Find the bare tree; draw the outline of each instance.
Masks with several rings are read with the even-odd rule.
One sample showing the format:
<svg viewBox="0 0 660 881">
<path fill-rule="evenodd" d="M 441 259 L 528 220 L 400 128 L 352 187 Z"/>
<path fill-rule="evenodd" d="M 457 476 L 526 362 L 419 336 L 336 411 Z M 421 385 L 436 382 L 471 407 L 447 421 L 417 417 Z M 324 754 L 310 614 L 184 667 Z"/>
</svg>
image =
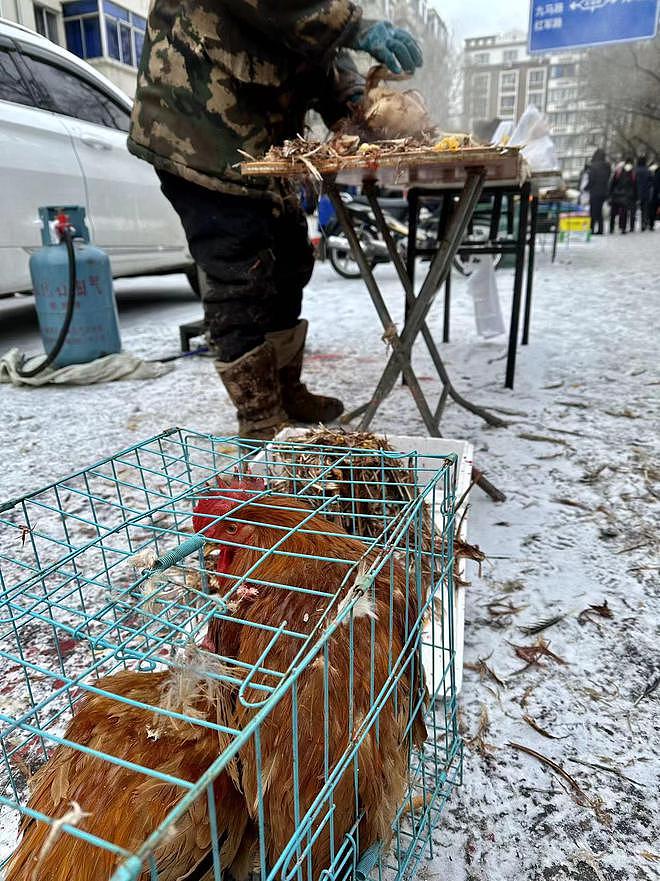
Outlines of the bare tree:
<svg viewBox="0 0 660 881">
<path fill-rule="evenodd" d="M 611 154 L 632 155 L 644 153 L 653 158 L 660 157 L 660 37 L 655 40 L 631 43 L 593 49 L 588 52 L 583 68 L 589 97 L 603 106 L 606 116 L 605 127 L 609 137 L 606 147 Z"/>
</svg>

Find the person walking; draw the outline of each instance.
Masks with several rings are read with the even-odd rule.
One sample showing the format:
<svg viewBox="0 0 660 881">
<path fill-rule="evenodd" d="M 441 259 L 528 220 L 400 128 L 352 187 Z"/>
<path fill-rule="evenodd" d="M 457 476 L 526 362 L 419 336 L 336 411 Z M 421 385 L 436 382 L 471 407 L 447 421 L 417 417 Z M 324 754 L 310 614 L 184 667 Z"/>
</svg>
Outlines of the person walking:
<svg viewBox="0 0 660 881">
<path fill-rule="evenodd" d="M 650 221 L 651 207 L 653 199 L 654 183 L 653 175 L 647 164 L 647 158 L 644 154 L 638 157 L 635 170 L 636 198 L 640 206 L 641 226 L 641 230 L 644 231 L 650 227 Z"/>
<path fill-rule="evenodd" d="M 314 262 L 305 219 L 294 188 L 272 178 L 243 178 L 236 168 L 246 153 L 256 157 L 304 131 L 305 113 L 316 108 L 330 128 L 336 125 L 361 98 L 365 84 L 345 48 L 366 52 L 394 73 L 411 72 L 422 64 L 422 52 L 412 35 L 386 21 L 364 20 L 361 8 L 349 0 L 225 0 L 221 2 L 152 0 L 128 139 L 128 150 L 155 166 L 164 193 L 180 216 L 192 257 L 201 271 L 203 308 L 217 373 L 236 409 L 240 436 L 269 439 L 287 422 L 315 423 L 333 421 L 344 411 L 341 400 L 310 393 L 301 379 L 308 322 L 300 319 L 303 291 L 312 274 Z"/>
<path fill-rule="evenodd" d="M 593 235 L 603 235 L 603 207 L 608 197 L 611 174 L 611 167 L 602 149 L 597 149 L 594 153 L 588 169 L 587 189 L 589 194 L 590 201 L 591 231 Z"/>
<path fill-rule="evenodd" d="M 634 228 L 634 215 L 636 200 L 634 169 L 632 159 L 626 159 L 623 164 L 618 165 L 611 180 L 610 187 L 611 212 L 610 221 L 610 233 L 614 233 L 615 221 L 618 216 L 619 228 L 622 234 L 626 234 L 629 219 L 632 232 Z"/>
</svg>

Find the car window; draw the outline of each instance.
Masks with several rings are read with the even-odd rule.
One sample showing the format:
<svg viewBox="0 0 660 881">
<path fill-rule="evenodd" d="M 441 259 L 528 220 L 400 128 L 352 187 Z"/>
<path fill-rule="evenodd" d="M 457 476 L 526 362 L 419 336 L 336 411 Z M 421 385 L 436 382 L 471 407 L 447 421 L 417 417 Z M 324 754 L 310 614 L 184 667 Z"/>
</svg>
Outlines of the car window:
<svg viewBox="0 0 660 881">
<path fill-rule="evenodd" d="M 23 53 L 22 58 L 43 95 L 45 108 L 62 114 L 128 132 L 130 119 L 129 113 L 104 92 L 76 74 L 43 59 Z"/>
<path fill-rule="evenodd" d="M 0 47 L 0 100 L 16 103 L 28 106 L 35 106 L 35 101 L 28 84 L 23 78 L 16 63 L 16 52 Z"/>
</svg>

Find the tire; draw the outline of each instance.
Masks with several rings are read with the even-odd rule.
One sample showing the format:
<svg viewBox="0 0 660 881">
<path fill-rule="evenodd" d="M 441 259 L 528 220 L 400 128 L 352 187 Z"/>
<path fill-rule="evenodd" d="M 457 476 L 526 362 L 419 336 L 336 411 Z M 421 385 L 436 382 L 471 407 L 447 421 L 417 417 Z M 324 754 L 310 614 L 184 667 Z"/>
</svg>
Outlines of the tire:
<svg viewBox="0 0 660 881">
<path fill-rule="evenodd" d="M 346 249 L 328 248 L 328 258 L 333 268 L 341 277 L 352 280 L 361 278 L 361 271 L 352 256 L 348 241 L 346 241 Z M 357 232 L 362 243 L 366 237 L 368 240 L 368 234 L 363 230 L 358 229 Z M 373 271 L 377 261 L 372 259 L 370 262 L 370 267 Z M 336 235 L 336 232 L 332 234 Z"/>
<path fill-rule="evenodd" d="M 361 276 L 361 272 L 358 266 L 354 261 L 348 247 L 345 251 L 334 248 L 328 249 L 329 260 L 334 270 L 342 277 L 346 279 L 359 279 Z"/>
</svg>

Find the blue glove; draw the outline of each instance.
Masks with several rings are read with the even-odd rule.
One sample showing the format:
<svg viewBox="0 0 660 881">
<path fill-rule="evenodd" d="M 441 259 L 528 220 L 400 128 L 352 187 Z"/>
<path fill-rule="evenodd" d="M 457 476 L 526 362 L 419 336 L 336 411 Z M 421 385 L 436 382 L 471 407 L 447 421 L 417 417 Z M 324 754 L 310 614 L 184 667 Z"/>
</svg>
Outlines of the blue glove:
<svg viewBox="0 0 660 881">
<path fill-rule="evenodd" d="M 405 73 L 413 73 L 416 68 L 421 66 L 423 62 L 423 56 L 420 46 L 410 33 L 393 25 L 387 21 L 370 22 L 364 21 L 353 43 L 352 48 L 369 53 L 378 61 L 385 65 L 395 74 Z"/>
</svg>

